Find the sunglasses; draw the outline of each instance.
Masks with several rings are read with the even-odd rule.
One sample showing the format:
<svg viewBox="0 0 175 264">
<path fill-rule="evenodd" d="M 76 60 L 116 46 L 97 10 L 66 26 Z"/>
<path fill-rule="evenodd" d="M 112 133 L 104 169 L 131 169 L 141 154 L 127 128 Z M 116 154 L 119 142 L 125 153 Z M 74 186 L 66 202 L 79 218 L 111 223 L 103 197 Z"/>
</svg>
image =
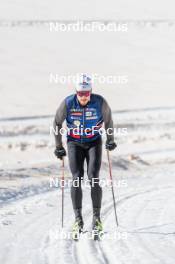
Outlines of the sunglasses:
<svg viewBox="0 0 175 264">
<path fill-rule="evenodd" d="M 85 96 L 86 97 L 90 96 L 90 93 L 92 92 L 88 91 L 82 91 L 84 92 L 79 91 L 78 90 L 77 95 L 81 97 Z"/>
</svg>

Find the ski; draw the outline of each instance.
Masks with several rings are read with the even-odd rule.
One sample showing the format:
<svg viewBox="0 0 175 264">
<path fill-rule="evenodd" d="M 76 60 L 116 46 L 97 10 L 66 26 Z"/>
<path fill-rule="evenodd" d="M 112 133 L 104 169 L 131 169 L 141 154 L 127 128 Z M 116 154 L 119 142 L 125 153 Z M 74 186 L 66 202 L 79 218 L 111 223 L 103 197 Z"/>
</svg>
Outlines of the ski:
<svg viewBox="0 0 175 264">
<path fill-rule="evenodd" d="M 103 227 L 100 219 L 98 218 L 94 218 L 93 222 L 92 237 L 95 241 L 98 240 L 98 241 L 102 238 L 103 232 Z"/>
<path fill-rule="evenodd" d="M 81 220 L 77 220 L 79 221 L 75 221 L 72 231 L 72 238 L 74 241 L 78 241 L 80 237 L 80 235 L 83 231 L 83 226 Z"/>
<path fill-rule="evenodd" d="M 92 230 L 92 237 L 94 241 L 100 241 L 101 240 L 103 235 L 104 235 L 104 232 L 102 231 L 96 230 Z"/>
<path fill-rule="evenodd" d="M 79 241 L 80 237 L 83 232 L 81 231 L 82 232 L 79 231 L 77 232 L 72 232 L 72 238 L 75 242 Z"/>
</svg>

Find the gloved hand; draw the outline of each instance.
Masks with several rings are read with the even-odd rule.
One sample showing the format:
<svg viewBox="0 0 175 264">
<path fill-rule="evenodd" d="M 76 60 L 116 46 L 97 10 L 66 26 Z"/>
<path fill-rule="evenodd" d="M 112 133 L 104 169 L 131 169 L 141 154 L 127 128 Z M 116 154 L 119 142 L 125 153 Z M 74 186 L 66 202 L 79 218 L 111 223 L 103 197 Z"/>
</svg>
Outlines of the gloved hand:
<svg viewBox="0 0 175 264">
<path fill-rule="evenodd" d="M 54 152 L 55 156 L 59 159 L 62 160 L 65 155 L 66 157 L 66 149 L 65 151 L 64 147 L 56 147 L 55 151 Z"/>
<path fill-rule="evenodd" d="M 118 145 L 114 142 L 109 142 L 107 139 L 106 144 L 107 145 L 105 145 L 107 150 L 111 151 L 115 149 L 117 146 Z"/>
</svg>

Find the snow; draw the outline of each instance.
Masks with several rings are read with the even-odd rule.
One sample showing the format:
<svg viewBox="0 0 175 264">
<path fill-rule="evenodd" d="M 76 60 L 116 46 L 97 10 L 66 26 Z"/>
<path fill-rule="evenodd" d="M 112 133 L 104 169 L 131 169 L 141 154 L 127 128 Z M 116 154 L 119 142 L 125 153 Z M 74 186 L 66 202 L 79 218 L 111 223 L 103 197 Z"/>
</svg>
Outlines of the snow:
<svg viewBox="0 0 175 264">
<path fill-rule="evenodd" d="M 157 0 L 152 1 L 150 0 L 144 1 L 132 0 L 134 1 L 122 0 L 118 0 L 116 4 L 116 0 L 111 0 L 107 2 L 98 0 L 82 1 L 77 0 L 72 2 L 67 0 L 63 1 L 49 0 L 51 1 L 43 1 L 25 0 L 25 2 L 21 0 L 16 0 L 12 2 L 9 0 L 1 4 L 1 19 L 45 19 L 43 20 L 52 19 L 86 19 L 117 19 L 115 18 L 122 19 L 164 19 L 168 18 L 170 19 L 174 19 L 174 14 L 173 10 L 174 2 L 173 0 L 167 0 L 165 4 L 165 2 L 161 2 Z"/>
<path fill-rule="evenodd" d="M 174 264 L 175 254 L 174 250 L 175 220 L 174 200 L 175 182 L 175 107 L 174 103 L 175 93 L 174 86 L 175 80 L 174 73 L 175 47 L 173 2 L 144 1 L 120 1 L 116 2 L 88 1 L 64 2 L 54 1 L 16 1 L 12 2 L 8 1 L 1 3 L 0 16 L 0 32 L 1 36 L 0 49 L 0 67 L 1 71 L 0 88 L 1 97 L 0 110 L 0 251 L 0 263 L 15 264 L 93 263 L 142 264 Z M 76 243 L 70 239 L 70 232 L 74 219 L 70 195 L 70 188 L 66 185 L 65 194 L 64 228 L 61 230 L 61 187 L 50 186 L 54 179 L 60 180 L 62 173 L 62 163 L 53 156 L 54 140 L 50 130 L 56 109 L 63 98 L 74 91 L 71 84 L 49 83 L 50 73 L 62 75 L 75 74 L 79 72 L 97 73 L 101 75 L 127 75 L 128 83 L 106 84 L 94 83 L 94 91 L 103 95 L 108 101 L 112 109 L 115 128 L 127 128 L 127 135 L 115 135 L 118 142 L 118 148 L 110 154 L 119 223 L 119 228 L 116 227 L 110 186 L 103 186 L 102 220 L 105 232 L 103 241 L 95 242 L 90 238 L 92 215 L 90 188 L 83 188 L 83 214 L 86 232 L 81 236 L 80 241 Z M 63 21 L 82 20 L 125 21 L 128 25 L 128 31 L 112 33 L 50 32 L 47 24 L 31 24 L 33 20 L 55 20 Z M 109 180 L 109 171 L 105 149 L 103 149 L 103 158 L 100 178 L 105 181 Z M 65 180 L 72 180 L 66 156 L 65 163 Z M 13 26 L 13 21 L 18 20 L 17 26 Z M 66 148 L 65 136 L 63 140 Z"/>
<path fill-rule="evenodd" d="M 0 51 L 1 59 L 1 72 L 0 89 L 3 100 L 0 106 L 0 117 L 4 117 L 19 116 L 47 115 L 55 113 L 57 107 L 61 99 L 74 91 L 71 84 L 65 84 L 50 82 L 50 74 L 58 74 L 59 76 L 79 73 L 83 72 L 96 73 L 101 76 L 111 75 L 118 76 L 127 76 L 128 82 L 124 84 L 118 83 L 109 84 L 96 82 L 94 86 L 94 91 L 105 96 L 110 103 L 113 110 L 118 110 L 136 108 L 161 107 L 174 106 L 174 88 L 173 84 L 175 80 L 174 72 L 175 49 L 174 44 L 175 40 L 174 33 L 175 24 L 171 26 L 167 23 L 154 26 L 147 23 L 143 26 L 135 23 L 128 26 L 128 32 L 103 32 L 90 32 L 49 32 L 49 26 L 44 26 L 38 27 L 36 26 L 0 27 L 1 41 L 1 47 Z M 72 38 L 75 42 L 72 46 Z M 88 44 L 90 38 L 92 41 Z M 112 97 L 111 94 L 116 95 Z"/>
<path fill-rule="evenodd" d="M 70 239 L 71 235 L 70 231 L 74 219 L 70 196 L 70 189 L 66 186 L 65 193 L 65 207 L 64 230 L 61 229 L 61 189 L 50 185 L 50 181 L 55 178 L 60 179 L 61 175 L 61 162 L 55 160 L 52 154 L 54 142 L 50 139 L 51 135 L 42 132 L 47 130 L 47 126 L 52 118 L 38 118 L 38 129 L 33 129 L 33 133 L 28 133 L 26 139 L 22 132 L 31 130 L 25 129 L 33 123 L 33 127 L 37 128 L 37 121 L 32 119 L 12 121 L 0 121 L 4 126 L 5 137 L 1 138 L 1 148 L 8 153 L 8 164 L 2 164 L 1 171 L 0 194 L 0 204 L 1 208 L 0 219 L 0 227 L 1 263 L 54 263 L 58 261 L 62 263 L 86 263 L 90 262 L 99 263 L 149 263 L 174 263 L 174 254 L 175 214 L 173 209 L 175 184 L 174 177 L 175 162 L 174 158 L 175 144 L 175 128 L 173 120 L 174 109 L 143 110 L 122 111 L 118 113 L 113 113 L 114 120 L 118 119 L 118 126 L 125 124 L 128 129 L 128 134 L 124 136 L 118 136 L 119 145 L 118 149 L 110 153 L 112 164 L 119 223 L 119 228 L 116 227 L 114 215 L 111 190 L 107 184 L 103 189 L 102 219 L 105 231 L 104 238 L 99 242 L 93 242 L 89 232 L 82 235 L 79 242 L 74 242 Z M 85 230 L 91 231 L 92 212 L 89 188 L 83 187 L 83 215 L 85 223 Z M 101 177 L 104 181 L 108 181 L 108 167 L 106 154 L 104 148 Z M 13 134 L 8 137 L 5 131 L 10 129 L 14 132 L 13 126 L 18 127 L 18 122 L 22 126 L 18 131 L 20 135 Z M 65 177 L 68 181 L 71 177 L 66 157 Z M 22 142 L 28 144 L 24 150 L 17 150 L 17 144 Z M 46 141 L 43 146 L 37 146 L 39 138 Z M 168 121 L 171 125 L 171 129 L 165 128 Z M 40 160 L 44 151 L 45 160 Z M 11 143 L 11 150 L 7 147 Z"/>
</svg>

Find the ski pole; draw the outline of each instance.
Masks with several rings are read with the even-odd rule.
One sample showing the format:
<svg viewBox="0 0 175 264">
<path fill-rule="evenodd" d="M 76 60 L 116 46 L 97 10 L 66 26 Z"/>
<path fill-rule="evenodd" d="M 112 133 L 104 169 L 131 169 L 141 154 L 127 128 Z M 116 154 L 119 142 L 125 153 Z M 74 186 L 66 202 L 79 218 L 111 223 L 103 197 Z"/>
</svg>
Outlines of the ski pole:
<svg viewBox="0 0 175 264">
<path fill-rule="evenodd" d="M 62 175 L 61 179 L 62 185 L 61 183 L 62 195 L 62 216 L 61 220 L 62 224 L 62 229 L 64 225 L 64 157 L 62 157 Z"/>
<path fill-rule="evenodd" d="M 109 150 L 107 150 L 107 154 L 109 167 L 109 174 L 110 178 L 111 186 L 113 201 L 115 215 L 115 219 L 116 221 L 117 227 L 119 226 L 117 214 L 116 207 L 115 195 L 114 193 L 113 182 L 112 171 L 110 159 Z"/>
</svg>

